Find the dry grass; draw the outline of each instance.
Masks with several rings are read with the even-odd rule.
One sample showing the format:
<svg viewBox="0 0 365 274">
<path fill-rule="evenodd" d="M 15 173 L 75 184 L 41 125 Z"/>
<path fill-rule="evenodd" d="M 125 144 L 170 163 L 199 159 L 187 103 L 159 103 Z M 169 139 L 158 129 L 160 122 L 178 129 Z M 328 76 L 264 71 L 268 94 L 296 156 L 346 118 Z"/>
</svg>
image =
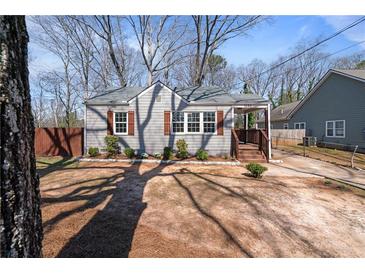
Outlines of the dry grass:
<svg viewBox="0 0 365 274">
<path fill-rule="evenodd" d="M 45 235 L 43 252 L 46 257 L 365 257 L 365 199 L 346 188 L 339 188 L 334 184 L 318 179 L 306 177 L 271 177 L 267 176 L 260 180 L 252 179 L 242 174 L 246 171 L 241 167 L 232 167 L 157 165 L 132 165 L 120 163 L 81 163 L 77 166 L 61 166 L 41 176 L 42 208 Z M 276 168 L 270 165 L 268 170 Z"/>
<path fill-rule="evenodd" d="M 351 162 L 352 152 L 328 148 L 314 147 L 306 147 L 306 156 L 312 158 L 344 166 L 351 166 Z M 277 147 L 277 149 L 297 154 L 303 156 L 303 146 L 299 145 L 290 145 L 284 146 L 282 145 Z M 356 153 L 354 159 L 354 166 L 365 170 L 365 154 Z"/>
</svg>

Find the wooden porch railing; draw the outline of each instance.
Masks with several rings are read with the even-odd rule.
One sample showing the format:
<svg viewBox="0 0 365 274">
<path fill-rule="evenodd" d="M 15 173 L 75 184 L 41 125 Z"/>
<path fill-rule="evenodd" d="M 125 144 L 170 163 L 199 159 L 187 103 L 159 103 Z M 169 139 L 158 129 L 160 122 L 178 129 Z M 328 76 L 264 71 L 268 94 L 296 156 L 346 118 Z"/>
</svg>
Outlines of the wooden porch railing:
<svg viewBox="0 0 365 274">
<path fill-rule="evenodd" d="M 238 159 L 239 147 L 239 140 L 240 140 L 237 134 L 236 129 L 232 129 L 232 140 L 231 144 L 232 148 L 232 155 L 237 159 Z"/>
<path fill-rule="evenodd" d="M 239 146 L 239 142 L 246 142 L 246 135 L 247 137 L 247 143 L 251 143 L 256 144 L 258 145 L 258 149 L 264 154 L 268 162 L 269 160 L 269 140 L 267 135 L 266 130 L 260 129 L 247 129 L 249 130 L 241 129 L 232 129 L 232 147 L 233 155 L 237 158 Z"/>
</svg>

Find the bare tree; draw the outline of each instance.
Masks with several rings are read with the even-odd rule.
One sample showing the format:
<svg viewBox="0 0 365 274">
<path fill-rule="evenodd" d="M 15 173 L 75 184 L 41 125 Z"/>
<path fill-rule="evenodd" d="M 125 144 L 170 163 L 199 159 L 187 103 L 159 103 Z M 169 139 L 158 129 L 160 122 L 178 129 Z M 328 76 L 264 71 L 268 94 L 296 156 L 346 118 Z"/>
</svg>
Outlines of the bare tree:
<svg viewBox="0 0 365 274">
<path fill-rule="evenodd" d="M 228 40 L 238 36 L 245 34 L 266 18 L 262 16 L 200 16 L 192 16 L 194 24 L 194 31 L 195 29 L 194 38 L 195 55 L 194 70 L 194 85 L 202 85 L 209 57 L 221 46 Z"/>
<path fill-rule="evenodd" d="M 0 57 L 0 105 L 1 109 L 0 124 L 1 147 L 0 174 L 1 189 L 0 194 L 1 201 L 0 228 L 1 245 L 0 252 L 1 257 L 41 257 L 42 237 L 43 237 L 40 204 L 39 178 L 36 172 L 36 165 L 34 149 L 34 127 L 31 107 L 28 74 L 27 46 L 28 40 L 24 16 L 0 16 L 0 46 L 1 50 Z"/>
<path fill-rule="evenodd" d="M 189 39 L 185 39 L 185 35 L 188 30 L 188 26 L 187 22 L 183 22 L 178 16 L 161 16 L 157 17 L 153 16 L 129 16 L 127 19 L 131 26 L 137 40 L 147 72 L 147 84 L 150 85 L 163 71 L 166 79 L 167 71 L 173 66 L 177 64 L 186 58 L 186 56 L 179 54 L 184 47 L 186 47 L 192 43 Z"/>
</svg>

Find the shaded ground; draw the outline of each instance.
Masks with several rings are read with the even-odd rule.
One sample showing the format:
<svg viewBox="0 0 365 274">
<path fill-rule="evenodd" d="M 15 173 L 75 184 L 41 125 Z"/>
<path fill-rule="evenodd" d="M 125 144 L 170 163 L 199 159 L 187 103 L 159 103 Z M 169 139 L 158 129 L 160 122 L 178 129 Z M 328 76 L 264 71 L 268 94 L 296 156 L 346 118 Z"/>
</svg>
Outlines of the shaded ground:
<svg viewBox="0 0 365 274">
<path fill-rule="evenodd" d="M 45 257 L 365 257 L 365 199 L 362 193 L 355 193 L 350 190 L 308 175 L 290 170 L 280 177 L 275 174 L 283 167 L 268 165 L 269 171 L 263 180 L 255 180 L 244 175 L 245 169 L 240 167 L 161 165 L 132 165 L 121 163 L 85 163 L 76 164 L 72 162 L 68 165 L 59 165 L 58 169 L 53 169 L 41 177 L 42 209 L 45 235 L 43 245 L 43 252 Z"/>
<path fill-rule="evenodd" d="M 351 167 L 351 162 L 352 152 L 328 148 L 314 147 L 306 147 L 306 156 L 311 158 L 328 162 L 349 167 Z M 287 145 L 285 146 L 281 145 L 276 147 L 281 150 L 303 156 L 304 155 L 303 146 L 299 145 Z M 365 154 L 356 153 L 354 159 L 354 166 L 365 170 Z"/>
</svg>

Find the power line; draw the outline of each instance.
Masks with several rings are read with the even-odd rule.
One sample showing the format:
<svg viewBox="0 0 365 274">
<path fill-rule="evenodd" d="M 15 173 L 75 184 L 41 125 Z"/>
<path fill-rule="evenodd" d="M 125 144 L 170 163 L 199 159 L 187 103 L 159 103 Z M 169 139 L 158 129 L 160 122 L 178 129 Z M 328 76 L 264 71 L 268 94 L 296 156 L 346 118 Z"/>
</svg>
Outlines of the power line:
<svg viewBox="0 0 365 274">
<path fill-rule="evenodd" d="M 248 82 L 256 78 L 260 77 L 260 76 L 269 72 L 273 70 L 298 57 L 316 47 L 330 40 L 351 28 L 365 21 L 365 16 L 363 16 L 352 23 L 333 34 L 326 38 L 316 43 L 310 47 L 295 55 L 280 63 L 275 65 L 253 77 L 243 82 Z"/>
<path fill-rule="evenodd" d="M 363 40 L 356 43 L 352 44 L 351 45 L 334 52 L 326 55 L 320 58 L 310 62 L 305 65 L 310 65 L 316 63 L 320 61 L 328 58 L 332 56 L 342 52 L 359 45 L 363 43 L 365 43 L 365 40 Z M 301 68 L 301 66 L 298 66 L 279 74 L 275 74 L 275 75 L 270 78 L 273 79 L 293 71 L 297 70 Z M 234 86 L 241 84 L 242 83 L 236 83 Z M 251 78 L 254 79 L 255 79 L 255 77 Z"/>
</svg>

